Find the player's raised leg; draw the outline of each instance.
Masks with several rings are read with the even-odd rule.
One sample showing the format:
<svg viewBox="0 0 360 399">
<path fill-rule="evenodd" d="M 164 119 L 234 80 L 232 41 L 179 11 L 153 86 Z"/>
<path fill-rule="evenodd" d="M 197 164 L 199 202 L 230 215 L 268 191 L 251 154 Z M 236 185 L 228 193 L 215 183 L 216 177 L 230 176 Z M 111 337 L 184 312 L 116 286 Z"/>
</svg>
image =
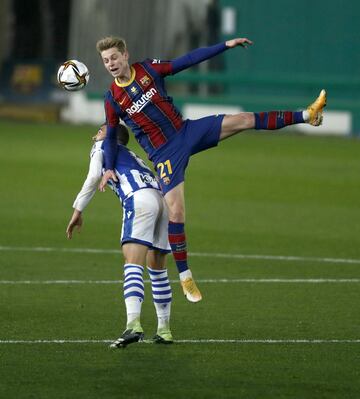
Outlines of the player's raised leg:
<svg viewBox="0 0 360 399">
<path fill-rule="evenodd" d="M 165 201 L 168 207 L 169 219 L 169 227 L 168 231 L 169 235 L 169 241 L 179 274 L 184 294 L 190 302 L 197 302 L 201 300 L 202 296 L 193 278 L 191 271 L 188 266 L 187 249 L 187 245 L 185 231 L 185 210 L 184 187 L 184 182 L 182 182 L 165 194 Z"/>
<path fill-rule="evenodd" d="M 265 130 L 276 130 L 293 124 L 306 123 L 316 126 L 321 125 L 323 117 L 322 115 L 323 109 L 326 105 L 326 92 L 323 88 L 315 101 L 308 106 L 306 110 L 302 111 L 274 111 L 253 113 L 243 112 L 233 115 L 225 115 L 221 126 L 220 141 L 235 134 L 248 129 Z"/>
</svg>

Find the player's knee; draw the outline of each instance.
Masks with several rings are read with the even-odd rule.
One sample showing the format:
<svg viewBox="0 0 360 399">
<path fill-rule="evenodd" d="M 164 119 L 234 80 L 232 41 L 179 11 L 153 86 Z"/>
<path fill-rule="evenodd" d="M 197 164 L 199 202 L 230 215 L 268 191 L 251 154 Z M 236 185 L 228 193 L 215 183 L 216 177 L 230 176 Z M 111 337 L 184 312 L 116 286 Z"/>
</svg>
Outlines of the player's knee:
<svg viewBox="0 0 360 399">
<path fill-rule="evenodd" d="M 169 209 L 169 220 L 176 223 L 183 223 L 185 220 L 185 210 L 181 207 L 173 207 L 173 209 Z"/>
</svg>

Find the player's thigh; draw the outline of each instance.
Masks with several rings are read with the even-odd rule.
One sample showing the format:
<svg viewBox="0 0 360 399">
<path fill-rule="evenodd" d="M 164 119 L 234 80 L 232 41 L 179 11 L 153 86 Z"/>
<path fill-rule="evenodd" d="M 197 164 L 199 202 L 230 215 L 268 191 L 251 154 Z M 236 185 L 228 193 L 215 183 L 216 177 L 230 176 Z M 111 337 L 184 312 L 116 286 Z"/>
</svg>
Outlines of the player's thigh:
<svg viewBox="0 0 360 399">
<path fill-rule="evenodd" d="M 231 115 L 225 115 L 222 122 L 221 126 L 220 141 L 232 135 L 247 129 L 255 128 L 255 118 L 253 113 L 246 112 L 242 112 L 237 114 Z"/>
<path fill-rule="evenodd" d="M 129 242 L 135 242 L 142 243 L 150 247 L 153 245 L 155 227 L 158 216 L 160 210 L 157 198 L 158 190 L 152 189 L 141 189 L 143 190 L 136 191 L 132 197 L 123 202 L 123 210 L 122 243 Z"/>
<path fill-rule="evenodd" d="M 185 132 L 185 139 L 186 145 L 189 149 L 189 153 L 193 155 L 216 146 L 218 145 L 221 130 L 222 122 L 224 117 L 223 113 L 218 115 L 213 115 L 205 117 L 195 120 L 191 120 L 187 121 Z"/>
<path fill-rule="evenodd" d="M 148 251 L 148 246 L 139 243 L 131 242 L 127 242 L 122 245 L 122 250 L 125 260 L 126 263 L 129 263 L 143 266 L 144 268 L 146 265 L 146 258 Z"/>
<path fill-rule="evenodd" d="M 185 185 L 183 181 L 166 193 L 164 197 L 165 201 L 165 202 L 170 213 L 174 210 L 177 209 L 184 211 L 185 211 L 185 202 L 184 187 Z"/>
<path fill-rule="evenodd" d="M 154 248 L 158 250 L 163 254 L 171 252 L 171 248 L 168 239 L 168 228 L 169 220 L 167 207 L 165 203 L 164 199 L 159 193 L 159 199 L 158 197 L 160 211 L 156 223 L 154 233 L 154 245 L 153 243 Z M 164 262 L 164 258 L 162 261 Z"/>
</svg>

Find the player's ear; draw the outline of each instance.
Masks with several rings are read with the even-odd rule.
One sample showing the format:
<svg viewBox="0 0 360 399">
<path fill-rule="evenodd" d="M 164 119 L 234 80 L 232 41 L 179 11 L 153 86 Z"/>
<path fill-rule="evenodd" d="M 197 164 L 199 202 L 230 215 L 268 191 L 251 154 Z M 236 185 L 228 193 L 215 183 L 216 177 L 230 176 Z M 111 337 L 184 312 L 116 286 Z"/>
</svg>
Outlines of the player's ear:
<svg viewBox="0 0 360 399">
<path fill-rule="evenodd" d="M 123 54 L 124 54 L 124 57 L 127 62 L 129 59 L 129 54 L 128 50 L 125 50 Z"/>
</svg>

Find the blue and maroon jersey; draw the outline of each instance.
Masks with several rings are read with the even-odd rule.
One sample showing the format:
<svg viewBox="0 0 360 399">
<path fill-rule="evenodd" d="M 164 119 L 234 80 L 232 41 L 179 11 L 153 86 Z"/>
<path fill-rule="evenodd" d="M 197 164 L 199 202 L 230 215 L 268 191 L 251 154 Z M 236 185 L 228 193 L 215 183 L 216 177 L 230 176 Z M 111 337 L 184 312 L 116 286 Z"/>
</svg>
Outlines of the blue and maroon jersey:
<svg viewBox="0 0 360 399">
<path fill-rule="evenodd" d="M 107 169 L 113 169 L 115 160 L 116 146 L 116 128 L 120 117 L 135 135 L 136 139 L 147 154 L 151 161 L 166 143 L 179 132 L 184 122 L 181 114 L 178 109 L 174 106 L 172 98 L 168 96 L 165 86 L 165 77 L 179 72 L 193 65 L 197 64 L 228 49 L 224 42 L 213 46 L 196 49 L 185 55 L 170 61 L 152 60 L 148 59 L 142 62 L 138 62 L 131 65 L 131 77 L 129 81 L 122 84 L 116 78 L 105 97 L 105 109 L 107 121 L 107 137 L 105 141 L 105 163 Z"/>
<path fill-rule="evenodd" d="M 168 96 L 164 86 L 164 77 L 172 72 L 172 66 L 171 62 L 162 62 L 155 60 L 148 60 L 131 65 L 131 80 L 125 84 L 120 84 L 116 78 L 105 98 L 105 107 L 107 118 L 107 123 L 111 126 L 117 126 L 119 122 L 119 116 L 133 132 L 137 140 L 149 156 L 168 141 L 171 137 L 179 131 L 183 123 L 183 118 L 179 111 L 173 104 L 172 98 Z"/>
</svg>

